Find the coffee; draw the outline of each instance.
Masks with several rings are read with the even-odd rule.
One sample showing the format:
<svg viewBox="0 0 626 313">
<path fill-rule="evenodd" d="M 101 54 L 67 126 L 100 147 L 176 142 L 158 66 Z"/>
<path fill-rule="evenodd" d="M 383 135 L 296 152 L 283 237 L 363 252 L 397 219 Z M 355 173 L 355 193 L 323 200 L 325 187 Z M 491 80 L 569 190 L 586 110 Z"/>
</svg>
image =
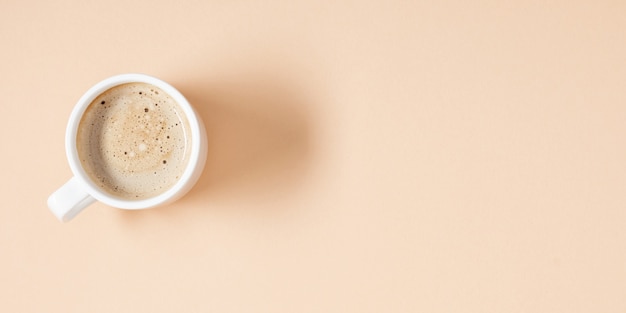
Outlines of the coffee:
<svg viewBox="0 0 626 313">
<path fill-rule="evenodd" d="M 127 83 L 110 88 L 95 98 L 87 108 L 79 124 L 76 146 L 80 161 L 84 170 L 97 185 L 110 194 L 128 200 L 137 200 L 149 198 L 163 193 L 177 182 L 185 170 L 189 159 L 191 143 L 189 124 L 181 108 L 172 97 L 157 87 L 146 83 Z"/>
</svg>

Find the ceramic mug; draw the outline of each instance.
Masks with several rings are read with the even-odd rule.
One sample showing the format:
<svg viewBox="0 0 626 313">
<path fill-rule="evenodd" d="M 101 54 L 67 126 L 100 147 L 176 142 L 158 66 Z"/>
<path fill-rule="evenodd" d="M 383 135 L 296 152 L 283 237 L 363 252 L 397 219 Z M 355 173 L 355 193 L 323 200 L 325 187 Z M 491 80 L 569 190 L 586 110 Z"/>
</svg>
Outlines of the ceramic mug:
<svg viewBox="0 0 626 313">
<path fill-rule="evenodd" d="M 50 209 L 57 218 L 63 222 L 69 221 L 89 205 L 97 201 L 116 208 L 133 210 L 150 208 L 170 203 L 180 198 L 190 190 L 201 175 L 205 163 L 207 151 L 207 139 L 203 124 L 199 116 L 183 95 L 168 83 L 154 77 L 142 74 L 122 74 L 105 79 L 91 88 L 81 97 L 71 113 L 66 130 L 65 143 L 66 153 L 73 177 L 50 196 L 47 202 Z M 181 175 L 173 185 L 165 190 L 148 198 L 132 199 L 115 195 L 101 187 L 87 172 L 80 160 L 77 145 L 77 139 L 80 123 L 87 109 L 97 97 L 113 87 L 130 83 L 143 83 L 154 86 L 166 93 L 176 102 L 188 122 L 188 130 L 190 136 L 188 158 Z"/>
</svg>

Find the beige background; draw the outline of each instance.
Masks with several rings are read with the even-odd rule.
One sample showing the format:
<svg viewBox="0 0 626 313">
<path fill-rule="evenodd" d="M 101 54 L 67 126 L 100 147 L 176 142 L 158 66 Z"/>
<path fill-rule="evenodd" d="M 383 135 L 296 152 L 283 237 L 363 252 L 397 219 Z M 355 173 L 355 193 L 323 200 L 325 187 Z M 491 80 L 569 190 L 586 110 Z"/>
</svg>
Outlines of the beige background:
<svg viewBox="0 0 626 313">
<path fill-rule="evenodd" d="M 2 1 L 0 5 L 0 154 L 0 312 L 626 312 L 626 4 L 622 1 L 175 1 Z M 210 149 L 206 171 L 192 192 L 176 204 L 153 210 L 129 212 L 95 204 L 68 224 L 60 224 L 46 208 L 46 197 L 71 176 L 64 154 L 63 139 L 67 118 L 76 101 L 89 87 L 110 75 L 139 71 L 162 78 L 179 88 L 198 109 L 207 126 Z"/>
</svg>

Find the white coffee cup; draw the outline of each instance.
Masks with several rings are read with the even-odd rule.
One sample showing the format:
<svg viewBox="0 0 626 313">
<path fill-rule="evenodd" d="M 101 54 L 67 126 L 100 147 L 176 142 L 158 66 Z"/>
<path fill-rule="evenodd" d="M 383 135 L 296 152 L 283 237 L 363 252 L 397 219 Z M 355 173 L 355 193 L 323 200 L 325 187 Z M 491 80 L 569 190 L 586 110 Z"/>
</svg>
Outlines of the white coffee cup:
<svg viewBox="0 0 626 313">
<path fill-rule="evenodd" d="M 150 208 L 170 203 L 180 198 L 190 190 L 201 175 L 205 163 L 207 151 L 207 142 L 206 133 L 202 121 L 193 108 L 182 94 L 169 84 L 157 78 L 142 74 L 122 74 L 105 79 L 88 90 L 79 100 L 72 112 L 67 126 L 65 140 L 66 153 L 73 177 L 49 197 L 47 202 L 50 209 L 59 220 L 66 222 L 72 219 L 85 208 L 97 200 L 112 207 L 133 210 Z M 189 124 L 191 136 L 191 143 L 189 159 L 182 175 L 172 187 L 157 195 L 146 199 L 130 200 L 114 196 L 108 193 L 92 180 L 83 167 L 79 159 L 76 143 L 79 124 L 83 115 L 88 107 L 96 97 L 113 87 L 123 84 L 136 82 L 151 84 L 161 89 L 175 100 L 184 113 Z"/>
</svg>

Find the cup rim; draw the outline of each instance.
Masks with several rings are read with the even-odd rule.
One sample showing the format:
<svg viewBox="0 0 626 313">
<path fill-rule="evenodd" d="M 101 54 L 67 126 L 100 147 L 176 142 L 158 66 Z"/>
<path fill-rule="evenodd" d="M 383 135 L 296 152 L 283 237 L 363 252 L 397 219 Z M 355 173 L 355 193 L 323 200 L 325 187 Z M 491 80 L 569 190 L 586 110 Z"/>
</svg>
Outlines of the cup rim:
<svg viewBox="0 0 626 313">
<path fill-rule="evenodd" d="M 105 79 L 96 84 L 83 94 L 75 106 L 70 116 L 66 131 L 65 143 L 68 162 L 73 173 L 85 186 L 87 193 L 99 201 L 113 207 L 124 209 L 144 209 L 164 204 L 175 200 L 187 191 L 188 184 L 193 183 L 194 172 L 198 166 L 202 166 L 201 161 L 203 127 L 201 121 L 192 107 L 184 96 L 175 88 L 164 81 L 150 75 L 135 73 L 127 73 L 113 76 Z M 156 86 L 172 97 L 181 108 L 187 119 L 191 133 L 191 142 L 190 153 L 187 165 L 179 180 L 171 187 L 162 193 L 149 198 L 134 200 L 125 199 L 109 194 L 92 181 L 83 168 L 78 155 L 76 144 L 78 129 L 83 114 L 95 98 L 107 90 L 116 86 L 132 82 L 146 83 Z"/>
</svg>

